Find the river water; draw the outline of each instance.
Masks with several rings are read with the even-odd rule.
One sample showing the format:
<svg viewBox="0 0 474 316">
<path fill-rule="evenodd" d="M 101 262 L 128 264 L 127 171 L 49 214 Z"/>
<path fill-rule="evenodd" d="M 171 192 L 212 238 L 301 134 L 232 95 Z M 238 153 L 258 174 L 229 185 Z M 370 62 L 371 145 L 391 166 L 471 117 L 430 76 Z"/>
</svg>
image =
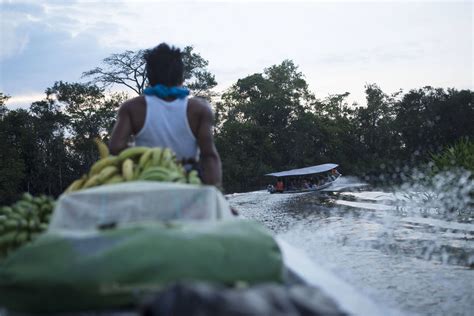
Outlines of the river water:
<svg viewBox="0 0 474 316">
<path fill-rule="evenodd" d="M 464 222 L 428 215 L 414 207 L 407 212 L 407 206 L 397 207 L 398 200 L 396 194 L 376 191 L 366 191 L 355 193 L 342 191 L 332 195 L 310 193 L 292 194 L 269 194 L 263 191 L 228 195 L 229 201 L 244 217 L 258 221 L 289 243 L 305 251 L 314 263 L 328 269 L 382 306 L 398 310 L 403 314 L 434 315 L 474 315 L 474 225 L 471 218 Z"/>
</svg>

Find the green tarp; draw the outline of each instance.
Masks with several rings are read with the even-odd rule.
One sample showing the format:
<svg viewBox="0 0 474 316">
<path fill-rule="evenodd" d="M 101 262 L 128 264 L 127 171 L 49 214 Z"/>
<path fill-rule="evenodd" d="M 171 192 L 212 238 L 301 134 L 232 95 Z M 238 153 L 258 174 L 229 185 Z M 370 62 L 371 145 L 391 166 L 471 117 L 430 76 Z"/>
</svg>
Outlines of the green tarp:
<svg viewBox="0 0 474 316">
<path fill-rule="evenodd" d="M 166 224 L 158 223 L 139 224 L 98 232 L 51 232 L 46 234 L 7 257 L 0 265 L 0 306 L 19 311 L 55 312 L 79 311 L 115 308 L 130 306 L 139 301 L 145 293 L 153 292 L 168 284 L 185 280 L 202 280 L 230 285 L 238 281 L 242 281 L 252 284 L 272 281 L 281 282 L 283 265 L 280 252 L 276 243 L 269 233 L 256 223 L 240 220 L 208 223 L 203 222 Z"/>
</svg>

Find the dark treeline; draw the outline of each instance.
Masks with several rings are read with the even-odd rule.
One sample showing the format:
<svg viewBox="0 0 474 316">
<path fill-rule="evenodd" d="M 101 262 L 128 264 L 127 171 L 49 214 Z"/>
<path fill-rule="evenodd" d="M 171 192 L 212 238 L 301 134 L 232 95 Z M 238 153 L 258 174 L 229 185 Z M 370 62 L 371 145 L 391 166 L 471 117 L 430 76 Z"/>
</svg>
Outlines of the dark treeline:
<svg viewBox="0 0 474 316">
<path fill-rule="evenodd" d="M 287 60 L 280 64 L 267 68 L 263 72 L 240 79 L 222 95 L 222 99 L 217 105 L 217 144 L 223 160 L 225 188 L 229 191 L 243 191 L 263 188 L 271 179 L 265 179 L 262 175 L 272 172 L 331 162 L 339 164 L 342 173 L 359 176 L 371 182 L 390 181 L 399 181 L 399 176 L 415 167 L 423 165 L 437 152 L 463 138 L 473 139 L 474 133 L 474 94 L 471 90 L 442 89 L 427 86 L 404 93 L 400 91 L 390 95 L 386 94 L 375 84 L 368 84 L 365 88 L 367 106 L 349 105 L 346 101 L 349 93 L 331 95 L 319 101 L 309 90 L 303 75 L 291 61 Z"/>
<path fill-rule="evenodd" d="M 46 99 L 32 103 L 28 110 L 23 109 L 7 110 L 4 104 L 6 98 L 2 95 L 0 107 L 0 204 L 9 203 L 16 199 L 22 192 L 29 192 L 35 194 L 43 193 L 56 196 L 60 194 L 70 183 L 88 170 L 91 165 L 99 157 L 93 139 L 97 137 L 106 138 L 114 123 L 117 107 L 124 99 L 124 95 L 118 94 L 106 97 L 103 90 L 97 86 L 85 84 L 57 82 L 54 86 L 46 90 Z"/>
<path fill-rule="evenodd" d="M 469 90 L 444 89 L 428 87 L 387 95 L 375 84 L 368 84 L 365 89 L 367 105 L 363 107 L 347 103 L 348 93 L 332 95 L 323 100 L 317 99 L 309 89 L 303 75 L 292 61 L 287 60 L 258 73 L 240 79 L 213 103 L 216 114 L 215 139 L 223 162 L 224 186 L 228 192 L 252 190 L 262 188 L 269 180 L 262 175 L 271 172 L 330 162 L 341 164 L 341 172 L 374 180 L 381 175 L 395 175 L 426 162 L 434 153 L 464 137 L 474 138 L 474 93 Z M 0 93 L 0 204 L 12 202 L 24 191 L 34 194 L 44 193 L 57 196 L 75 179 L 81 176 L 99 158 L 93 140 L 97 136 L 106 141 L 115 121 L 116 110 L 127 95 L 105 93 L 104 85 L 121 83 L 111 80 L 110 73 L 117 73 L 116 59 L 125 58 L 129 63 L 122 73 L 138 72 L 138 80 L 127 84 L 143 90 L 143 64 L 140 59 L 144 51 L 111 55 L 104 63 L 113 68 L 99 67 L 84 74 L 95 77 L 92 83 L 77 83 L 57 82 L 45 91 L 46 99 L 32 103 L 28 109 L 10 110 L 4 105 L 8 97 Z M 207 61 L 187 46 L 186 51 L 187 76 L 185 83 L 192 87 L 193 94 L 215 99 L 211 89 L 216 85 L 214 76 L 207 71 Z"/>
</svg>

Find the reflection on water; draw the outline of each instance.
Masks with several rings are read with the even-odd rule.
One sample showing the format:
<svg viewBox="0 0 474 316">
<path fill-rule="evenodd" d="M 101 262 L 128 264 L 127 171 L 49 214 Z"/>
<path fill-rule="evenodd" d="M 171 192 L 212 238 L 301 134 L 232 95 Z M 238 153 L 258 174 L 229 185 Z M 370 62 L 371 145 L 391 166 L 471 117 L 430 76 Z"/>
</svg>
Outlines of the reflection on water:
<svg viewBox="0 0 474 316">
<path fill-rule="evenodd" d="M 388 193 L 371 191 L 358 193 L 340 193 L 322 196 L 313 193 L 293 195 L 271 195 L 264 192 L 254 192 L 231 196 L 230 201 L 244 216 L 261 222 L 290 243 L 303 249 L 316 262 L 333 271 L 338 275 L 381 303 L 411 313 L 430 315 L 470 315 L 474 301 L 474 225 L 468 221 L 461 222 L 429 217 L 417 211 L 401 212 L 398 206 L 400 198 Z"/>
</svg>

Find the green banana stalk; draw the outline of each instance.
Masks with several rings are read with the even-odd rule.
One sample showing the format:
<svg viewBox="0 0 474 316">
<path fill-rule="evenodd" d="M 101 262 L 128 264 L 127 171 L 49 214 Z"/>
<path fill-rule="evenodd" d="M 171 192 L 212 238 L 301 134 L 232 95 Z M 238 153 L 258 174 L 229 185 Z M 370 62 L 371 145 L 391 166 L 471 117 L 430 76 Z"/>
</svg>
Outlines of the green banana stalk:
<svg viewBox="0 0 474 316">
<path fill-rule="evenodd" d="M 100 179 L 99 174 L 95 174 L 86 181 L 83 186 L 82 189 L 84 189 L 96 186 L 100 183 L 99 180 Z"/>
<path fill-rule="evenodd" d="M 129 158 L 127 158 L 122 164 L 122 175 L 126 181 L 130 181 L 133 180 L 134 175 L 134 171 L 133 166 L 134 168 L 133 160 L 132 160 Z"/>
<path fill-rule="evenodd" d="M 98 138 L 94 138 L 94 142 L 96 143 L 99 153 L 99 155 L 101 159 L 105 158 L 109 156 L 109 149 L 107 145 Z"/>
<path fill-rule="evenodd" d="M 106 166 L 98 175 L 99 180 L 98 178 L 99 183 L 103 183 L 107 180 L 113 176 L 118 173 L 118 168 L 115 166 Z"/>
<path fill-rule="evenodd" d="M 159 166 L 161 162 L 164 150 L 163 149 L 158 147 L 159 148 L 153 148 L 152 153 L 151 166 Z"/>
<path fill-rule="evenodd" d="M 143 170 L 144 169 L 146 164 L 152 159 L 153 155 L 153 148 L 149 148 L 148 150 L 141 155 L 139 160 L 138 163 L 139 168 Z"/>
<path fill-rule="evenodd" d="M 125 182 L 125 179 L 120 175 L 116 174 L 104 182 L 104 184 L 113 184 Z"/>
<path fill-rule="evenodd" d="M 127 159 L 132 159 L 142 155 L 143 154 L 149 149 L 149 147 L 139 146 L 135 147 L 131 147 L 124 150 L 118 155 L 118 159 L 121 161 L 125 161 Z"/>
<path fill-rule="evenodd" d="M 73 192 L 78 190 L 82 188 L 87 179 L 84 175 L 83 177 L 72 182 L 70 186 L 65 190 L 65 193 Z"/>
<path fill-rule="evenodd" d="M 198 172 L 195 170 L 193 170 L 189 172 L 188 177 L 188 183 L 193 184 L 200 185 L 202 183 L 200 177 L 199 179 Z"/>
<path fill-rule="evenodd" d="M 19 201 L 10 206 L 5 206 L 0 208 L 0 256 L 5 255 L 33 239 L 38 233 L 47 229 L 50 217 L 55 205 L 54 199 L 43 195 L 35 197 L 28 193 L 24 193 Z"/>
<path fill-rule="evenodd" d="M 120 160 L 119 157 L 113 156 L 109 156 L 99 160 L 92 165 L 89 175 L 93 176 L 101 172 L 105 167 L 110 166 L 116 166 L 118 165 Z"/>
</svg>

